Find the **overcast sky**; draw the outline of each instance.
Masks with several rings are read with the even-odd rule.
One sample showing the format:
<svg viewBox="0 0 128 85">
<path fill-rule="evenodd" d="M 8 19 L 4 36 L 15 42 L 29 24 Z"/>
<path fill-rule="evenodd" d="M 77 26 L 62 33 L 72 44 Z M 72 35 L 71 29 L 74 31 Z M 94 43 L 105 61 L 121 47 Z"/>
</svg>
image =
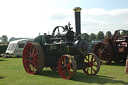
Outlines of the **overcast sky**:
<svg viewBox="0 0 128 85">
<path fill-rule="evenodd" d="M 87 34 L 93 33 L 97 34 L 99 31 L 103 31 L 105 34 L 107 31 L 111 31 L 113 33 L 115 30 L 120 29 L 124 29 L 128 30 L 128 0 L 0 0 L 0 37 L 3 35 L 7 35 L 8 38 L 15 37 L 17 37 L 34 38 L 40 34 L 46 33 L 50 33 L 51 34 L 54 27 L 59 25 L 63 26 L 71 22 L 71 26 L 75 29 L 74 13 L 73 8 L 76 7 L 80 7 L 82 8 L 81 13 L 81 27 L 82 33 L 89 33 Z"/>
</svg>

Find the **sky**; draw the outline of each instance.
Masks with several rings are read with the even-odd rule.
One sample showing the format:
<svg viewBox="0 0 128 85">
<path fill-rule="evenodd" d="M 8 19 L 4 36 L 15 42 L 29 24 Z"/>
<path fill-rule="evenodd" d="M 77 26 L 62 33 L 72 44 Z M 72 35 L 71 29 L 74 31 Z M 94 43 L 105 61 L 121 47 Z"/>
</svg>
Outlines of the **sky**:
<svg viewBox="0 0 128 85">
<path fill-rule="evenodd" d="M 81 13 L 81 32 L 90 34 L 93 33 L 97 34 L 99 31 L 103 31 L 105 34 L 107 31 L 111 31 L 113 34 L 115 30 L 119 29 L 123 29 L 128 30 L 128 0 L 0 0 L 0 37 L 3 35 L 7 35 L 8 38 L 14 37 L 19 38 L 34 38 L 40 34 L 42 34 L 47 33 L 52 34 L 53 29 L 57 26 L 64 26 L 68 24 L 69 21 L 75 32 L 75 24 L 74 13 L 73 9 L 76 7 L 80 7 L 82 8 Z"/>
</svg>

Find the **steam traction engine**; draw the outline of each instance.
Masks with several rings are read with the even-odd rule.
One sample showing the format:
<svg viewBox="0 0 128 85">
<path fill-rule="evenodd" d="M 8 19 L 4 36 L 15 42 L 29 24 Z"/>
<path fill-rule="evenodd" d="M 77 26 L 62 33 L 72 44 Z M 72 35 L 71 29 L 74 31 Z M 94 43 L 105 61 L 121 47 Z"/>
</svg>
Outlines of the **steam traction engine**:
<svg viewBox="0 0 128 85">
<path fill-rule="evenodd" d="M 25 45 L 23 52 L 23 62 L 24 68 L 28 74 L 37 74 L 41 72 L 44 67 L 49 67 L 54 71 L 58 71 L 61 77 L 65 79 L 71 79 L 75 77 L 76 73 L 76 71 L 82 69 L 85 74 L 90 75 L 95 75 L 99 72 L 100 68 L 100 63 L 98 58 L 95 54 L 91 53 L 86 53 L 88 46 L 86 41 L 81 39 L 81 35 L 80 20 L 80 12 L 81 8 L 77 7 L 74 9 L 75 13 L 75 19 L 76 29 L 76 33 L 73 32 L 71 26 L 70 28 L 70 23 L 64 27 L 62 26 L 56 26 L 53 31 L 52 35 L 46 35 L 48 34 L 41 35 L 35 38 L 34 41 L 35 42 L 30 42 Z M 62 32 L 59 31 L 62 30 Z"/>
<path fill-rule="evenodd" d="M 128 31 L 126 30 L 118 29 L 120 30 L 116 30 L 113 36 L 109 37 L 106 37 L 104 41 L 97 44 L 94 48 L 94 52 L 99 58 L 101 62 L 101 64 L 110 64 L 113 59 L 115 62 L 119 62 L 124 61 L 126 60 L 126 56 L 128 56 Z"/>
</svg>

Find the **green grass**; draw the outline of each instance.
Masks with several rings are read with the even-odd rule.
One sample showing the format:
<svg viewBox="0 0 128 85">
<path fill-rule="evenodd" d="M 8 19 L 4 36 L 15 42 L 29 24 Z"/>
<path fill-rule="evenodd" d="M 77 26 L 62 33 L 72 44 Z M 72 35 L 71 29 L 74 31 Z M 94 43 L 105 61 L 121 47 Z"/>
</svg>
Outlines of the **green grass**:
<svg viewBox="0 0 128 85">
<path fill-rule="evenodd" d="M 23 67 L 22 62 L 22 58 L 0 58 L 0 85 L 87 85 L 91 84 L 92 85 L 128 85 L 128 74 L 127 76 L 124 72 L 125 64 L 122 63 L 118 64 L 113 63 L 110 65 L 105 65 L 101 66 L 100 72 L 95 76 L 90 76 L 86 75 L 80 70 L 78 70 L 76 75 L 74 79 L 72 80 L 65 80 L 60 77 L 58 73 L 59 72 L 55 72 L 51 71 L 48 67 L 47 70 L 45 67 L 41 73 L 41 75 L 31 75 L 26 73 Z"/>
</svg>

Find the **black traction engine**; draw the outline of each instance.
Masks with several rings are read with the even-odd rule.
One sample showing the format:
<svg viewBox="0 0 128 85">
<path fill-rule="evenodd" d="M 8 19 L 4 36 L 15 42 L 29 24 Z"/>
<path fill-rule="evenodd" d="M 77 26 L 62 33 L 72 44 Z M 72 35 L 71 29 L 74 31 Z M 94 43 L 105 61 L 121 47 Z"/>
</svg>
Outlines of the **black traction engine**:
<svg viewBox="0 0 128 85">
<path fill-rule="evenodd" d="M 98 58 L 95 54 L 91 53 L 87 53 L 88 48 L 88 44 L 86 40 L 81 39 L 81 38 L 80 13 L 81 9 L 80 7 L 76 7 L 75 9 L 74 7 L 75 14 L 75 18 L 76 32 L 73 32 L 72 29 L 74 28 L 70 27 L 70 23 L 67 24 L 69 25 L 63 26 L 56 26 L 53 31 L 51 35 L 47 35 L 47 34 L 37 36 L 34 40 L 34 42 L 30 42 L 25 45 L 23 52 L 23 65 L 26 72 L 30 74 L 39 74 L 42 70 L 45 67 L 49 67 L 54 71 L 58 71 L 61 77 L 65 79 L 71 79 L 75 77 L 77 70 L 83 70 L 84 73 L 88 75 L 95 75 L 99 72 L 100 68 L 100 63 Z"/>
</svg>

